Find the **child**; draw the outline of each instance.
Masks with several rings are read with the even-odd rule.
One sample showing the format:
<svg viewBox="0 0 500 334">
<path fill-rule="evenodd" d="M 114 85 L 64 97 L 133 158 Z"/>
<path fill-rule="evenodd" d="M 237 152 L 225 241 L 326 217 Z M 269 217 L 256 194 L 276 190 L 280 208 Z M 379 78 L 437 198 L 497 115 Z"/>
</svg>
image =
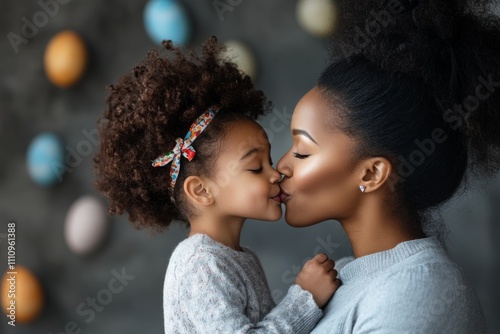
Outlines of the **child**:
<svg viewBox="0 0 500 334">
<path fill-rule="evenodd" d="M 151 52 L 145 61 L 135 67 L 133 75 L 125 75 L 111 88 L 101 130 L 101 148 L 95 158 L 96 187 L 109 198 L 111 215 L 128 212 L 129 218 L 138 228 L 147 227 L 161 230 L 176 220 L 185 221 L 190 228 L 189 237 L 177 246 L 170 258 L 164 283 L 164 324 L 166 333 L 309 333 L 322 315 L 321 308 L 339 286 L 333 261 L 322 253 L 307 262 L 281 303 L 275 307 L 260 263 L 255 254 L 239 244 L 241 229 L 246 218 L 275 221 L 281 217 L 280 174 L 272 168 L 269 143 L 265 133 L 255 119 L 270 107 L 262 92 L 254 88 L 249 77 L 238 71 L 235 64 L 219 59 L 223 47 L 213 36 L 204 44 L 201 58 L 191 52 L 187 57 L 169 41 L 163 44 L 173 58 L 163 58 L 156 52 Z"/>
</svg>

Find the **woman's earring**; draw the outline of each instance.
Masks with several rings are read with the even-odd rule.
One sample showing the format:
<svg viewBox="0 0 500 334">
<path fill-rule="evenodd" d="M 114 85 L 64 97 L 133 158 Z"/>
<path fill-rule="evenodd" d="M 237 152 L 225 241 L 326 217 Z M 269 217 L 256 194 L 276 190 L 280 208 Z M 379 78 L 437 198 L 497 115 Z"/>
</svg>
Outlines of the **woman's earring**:
<svg viewBox="0 0 500 334">
<path fill-rule="evenodd" d="M 361 185 L 359 187 L 362 193 L 363 192 L 364 192 L 366 188 L 365 186 Z"/>
</svg>

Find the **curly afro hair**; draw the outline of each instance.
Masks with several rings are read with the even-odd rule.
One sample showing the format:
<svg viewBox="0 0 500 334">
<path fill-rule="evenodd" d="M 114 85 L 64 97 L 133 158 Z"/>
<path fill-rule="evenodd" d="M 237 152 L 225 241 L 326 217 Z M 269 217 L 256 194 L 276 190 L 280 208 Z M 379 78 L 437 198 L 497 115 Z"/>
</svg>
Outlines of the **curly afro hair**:
<svg viewBox="0 0 500 334">
<path fill-rule="evenodd" d="M 500 169 L 500 27 L 500 18 L 491 12 L 491 0 L 345 0 L 339 2 L 339 19 L 337 32 L 332 36 L 332 62 L 321 75 L 317 85 L 337 110 L 329 120 L 357 140 L 359 148 L 357 158 L 373 156 L 385 156 L 393 163 L 393 174 L 390 182 L 396 211 L 405 213 L 406 219 L 420 223 L 426 220 L 432 210 L 452 197 L 462 185 L 467 189 L 469 174 L 482 177 L 491 175 Z"/>
<path fill-rule="evenodd" d="M 105 113 L 98 121 L 101 145 L 94 158 L 95 187 L 109 199 L 109 214 L 114 215 L 128 212 L 130 222 L 138 229 L 146 228 L 159 232 L 176 220 L 188 222 L 190 211 L 184 200 L 182 185 L 188 175 L 204 175 L 210 178 L 228 123 L 242 119 L 255 119 L 269 110 L 271 106 L 262 91 L 255 89 L 250 77 L 239 71 L 236 65 L 223 57 L 225 47 L 213 36 L 203 43 L 201 57 L 192 49 L 182 50 L 168 41 L 163 42 L 165 56 L 156 50 L 149 53 L 145 60 L 134 68 L 132 72 L 120 78 L 117 83 L 108 87 L 109 94 Z M 192 161 L 182 164 L 174 192 L 175 204 L 170 201 L 169 185 L 170 181 L 170 165 L 160 168 L 153 168 L 150 162 L 174 147 L 177 136 L 183 138 L 194 120 L 212 105 L 220 105 L 220 111 L 203 133 L 193 144 L 197 153 Z"/>
</svg>

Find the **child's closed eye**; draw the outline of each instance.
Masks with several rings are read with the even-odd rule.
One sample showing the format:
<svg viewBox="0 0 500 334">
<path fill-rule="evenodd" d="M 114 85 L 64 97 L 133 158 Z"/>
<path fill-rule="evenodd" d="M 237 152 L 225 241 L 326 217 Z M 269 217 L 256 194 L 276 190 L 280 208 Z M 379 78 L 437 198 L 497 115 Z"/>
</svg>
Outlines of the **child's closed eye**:
<svg viewBox="0 0 500 334">
<path fill-rule="evenodd" d="M 260 168 L 256 169 L 249 169 L 250 172 L 257 174 L 261 173 L 263 169 L 261 166 Z"/>
</svg>

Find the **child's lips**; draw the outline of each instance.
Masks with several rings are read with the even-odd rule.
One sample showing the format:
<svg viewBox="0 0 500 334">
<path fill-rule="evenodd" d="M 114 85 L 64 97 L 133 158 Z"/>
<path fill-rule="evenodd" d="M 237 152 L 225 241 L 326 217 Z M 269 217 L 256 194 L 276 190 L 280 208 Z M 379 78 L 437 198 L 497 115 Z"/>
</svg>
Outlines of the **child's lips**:
<svg viewBox="0 0 500 334">
<path fill-rule="evenodd" d="M 271 197 L 273 200 L 279 203 L 283 202 L 281 200 L 282 193 L 281 191 L 276 195 Z"/>
</svg>

